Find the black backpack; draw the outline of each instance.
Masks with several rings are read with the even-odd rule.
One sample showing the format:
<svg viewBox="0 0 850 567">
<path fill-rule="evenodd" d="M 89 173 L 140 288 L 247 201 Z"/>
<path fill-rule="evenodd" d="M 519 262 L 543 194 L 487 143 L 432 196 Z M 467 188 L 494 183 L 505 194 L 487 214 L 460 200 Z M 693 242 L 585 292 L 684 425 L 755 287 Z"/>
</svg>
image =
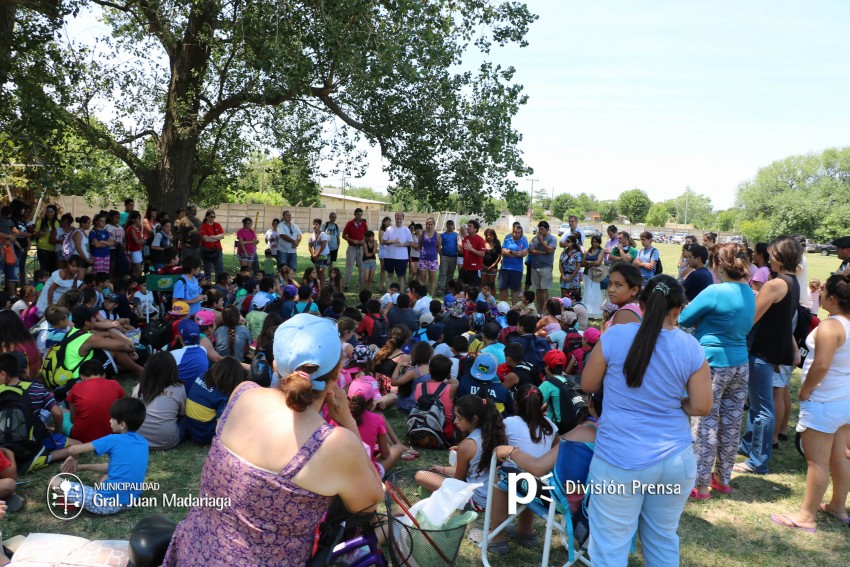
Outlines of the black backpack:
<svg viewBox="0 0 850 567">
<path fill-rule="evenodd" d="M 661 259 L 660 254 L 654 247 L 650 247 L 650 262 L 651 260 L 652 251 L 658 252 L 658 259 L 656 262 L 653 275 L 658 275 L 663 273 L 663 267 Z"/>
<path fill-rule="evenodd" d="M 411 444 L 419 447 L 431 449 L 449 448 L 449 441 L 445 438 L 444 427 L 446 422 L 444 405 L 440 399 L 440 395 L 449 384 L 443 382 L 433 394 L 428 393 L 426 381 L 419 384 L 420 398 L 410 412 L 407 422 L 407 436 Z"/>
<path fill-rule="evenodd" d="M 33 412 L 30 398 L 27 392 L 31 382 L 21 382 L 15 386 L 0 385 L 0 446 L 12 450 L 19 464 L 34 457 L 42 449 L 42 442 L 47 433 L 46 427 L 39 417 Z"/>
<path fill-rule="evenodd" d="M 140 344 L 149 346 L 154 350 L 160 350 L 170 343 L 172 332 L 172 322 L 164 319 L 156 319 L 149 322 L 144 328 L 141 333 L 140 340 Z"/>
<path fill-rule="evenodd" d="M 558 430 L 558 434 L 561 435 L 571 430 L 583 420 L 588 413 L 587 407 L 588 407 L 589 396 L 571 379 L 560 376 L 547 376 L 546 380 L 551 384 L 557 387 L 559 391 L 559 408 L 560 420 L 556 423 Z"/>
<path fill-rule="evenodd" d="M 372 318 L 374 322 L 372 332 L 369 337 L 369 344 L 374 344 L 379 348 L 383 347 L 386 343 L 388 339 L 389 329 L 389 324 L 387 319 L 383 316 L 378 317 L 373 314 L 369 314 L 368 317 Z"/>
<path fill-rule="evenodd" d="M 271 368 L 266 357 L 266 353 L 262 350 L 258 350 L 251 361 L 249 376 L 250 380 L 264 387 L 269 387 L 271 384 Z"/>
<path fill-rule="evenodd" d="M 543 359 L 546 353 L 552 348 L 552 344 L 545 338 L 534 336 L 521 335 L 521 336 L 510 341 L 522 344 L 524 348 L 524 361 L 530 364 L 534 369 L 536 375 L 542 375 L 544 367 Z"/>
<path fill-rule="evenodd" d="M 820 321 L 812 312 L 808 307 L 801 305 L 797 305 L 796 310 L 796 321 L 794 321 L 793 337 L 800 350 L 801 358 L 801 367 L 808 354 L 808 349 L 806 345 L 806 339 L 814 327 L 818 325 Z"/>
</svg>

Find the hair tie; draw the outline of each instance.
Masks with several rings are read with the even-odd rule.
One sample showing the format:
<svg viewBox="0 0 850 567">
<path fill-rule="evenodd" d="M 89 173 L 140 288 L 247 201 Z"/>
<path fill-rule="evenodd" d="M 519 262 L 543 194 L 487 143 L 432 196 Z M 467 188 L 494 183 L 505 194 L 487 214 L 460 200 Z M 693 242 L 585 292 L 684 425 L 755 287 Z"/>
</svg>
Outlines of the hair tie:
<svg viewBox="0 0 850 567">
<path fill-rule="evenodd" d="M 670 289 L 666 284 L 662 283 L 657 283 L 653 290 L 653 292 L 661 292 L 664 296 L 668 296 Z"/>
<path fill-rule="evenodd" d="M 531 386 L 527 392 L 525 397 L 522 399 L 524 400 L 528 399 L 532 394 L 536 395 L 539 394 L 539 390 L 534 386 Z"/>
<path fill-rule="evenodd" d="M 300 370 L 297 370 L 293 373 L 310 381 L 311 385 L 311 389 L 317 391 L 324 391 L 326 388 L 328 382 L 324 381 L 313 379 L 311 375 L 304 371 Z"/>
</svg>

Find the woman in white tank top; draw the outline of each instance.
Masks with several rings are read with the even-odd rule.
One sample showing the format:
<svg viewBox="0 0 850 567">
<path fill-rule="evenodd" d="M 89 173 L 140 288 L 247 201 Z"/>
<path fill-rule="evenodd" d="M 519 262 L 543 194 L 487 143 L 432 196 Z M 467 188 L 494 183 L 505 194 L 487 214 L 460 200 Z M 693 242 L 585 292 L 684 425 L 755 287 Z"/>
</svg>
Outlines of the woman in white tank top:
<svg viewBox="0 0 850 567">
<path fill-rule="evenodd" d="M 797 430 L 801 432 L 808 464 L 806 490 L 800 511 L 796 513 L 772 515 L 773 521 L 784 526 L 815 533 L 818 511 L 829 515 L 850 526 L 846 508 L 848 492 L 850 488 L 850 460 L 846 457 L 850 445 L 850 274 L 835 274 L 827 280 L 821 306 L 831 314 L 805 339 L 809 352 L 803 366 L 803 383 L 800 390 L 800 413 Z M 827 503 L 820 503 L 832 476 L 832 499 Z"/>
</svg>

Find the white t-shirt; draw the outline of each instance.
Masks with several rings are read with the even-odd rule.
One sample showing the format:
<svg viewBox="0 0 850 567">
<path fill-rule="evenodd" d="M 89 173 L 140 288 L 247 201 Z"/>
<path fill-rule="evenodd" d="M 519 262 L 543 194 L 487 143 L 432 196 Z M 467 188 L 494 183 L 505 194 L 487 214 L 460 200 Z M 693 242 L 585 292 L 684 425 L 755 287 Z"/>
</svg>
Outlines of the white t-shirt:
<svg viewBox="0 0 850 567">
<path fill-rule="evenodd" d="M 64 229 L 57 225 L 56 228 L 56 234 L 55 238 L 60 241 L 55 246 L 55 251 L 59 254 L 61 254 L 65 235 L 68 234 Z"/>
<path fill-rule="evenodd" d="M 806 255 L 805 253 L 801 255 L 801 260 L 796 276 L 799 285 L 800 293 L 800 297 L 799 301 L 800 305 L 808 305 L 811 301 L 810 296 L 810 292 L 808 284 L 808 275 Z"/>
<path fill-rule="evenodd" d="M 312 251 L 318 247 L 320 247 L 319 255 L 329 255 L 329 236 L 325 233 L 321 232 L 317 235 L 314 233 L 310 235 L 309 242 L 311 250 Z"/>
<path fill-rule="evenodd" d="M 404 226 L 400 227 L 392 226 L 385 231 L 384 236 L 384 241 L 391 241 L 398 240 L 401 245 L 389 244 L 385 246 L 384 259 L 408 260 L 409 256 L 409 248 L 402 245 L 414 241 L 413 237 L 409 229 Z"/>
<path fill-rule="evenodd" d="M 75 280 L 71 279 L 67 280 L 60 278 L 60 270 L 55 270 L 45 283 L 37 302 L 38 311 L 43 314 L 46 310 L 48 306 L 48 293 L 52 284 L 57 284 L 53 294 L 53 303 L 58 302 L 62 295 L 74 286 Z M 78 287 L 82 285 L 82 280 L 78 279 L 75 286 Z"/>
<path fill-rule="evenodd" d="M 140 302 L 142 310 L 142 313 L 148 313 L 153 314 L 157 312 L 157 309 L 154 304 L 155 299 L 153 292 L 149 291 L 144 295 L 141 291 L 137 291 L 134 295 L 134 299 L 138 299 Z"/>
<path fill-rule="evenodd" d="M 279 237 L 278 232 L 273 229 L 266 230 L 265 237 L 266 243 L 273 256 L 277 254 L 278 249 L 279 245 Z"/>
<path fill-rule="evenodd" d="M 552 434 L 548 435 L 542 434 L 540 442 L 534 443 L 531 439 L 528 425 L 520 416 L 513 416 L 505 418 L 504 422 L 508 443 L 510 445 L 519 447 L 524 452 L 534 458 L 540 458 L 552 448 L 553 442 L 557 434 L 557 428 L 553 422 L 546 417 L 546 421 L 552 426 Z"/>
<path fill-rule="evenodd" d="M 426 313 L 430 313 L 430 304 L 432 300 L 431 296 L 427 295 L 417 300 L 413 308 L 413 309 L 417 316 L 420 316 Z"/>
<path fill-rule="evenodd" d="M 303 233 L 301 231 L 295 223 L 291 223 L 288 226 L 285 222 L 281 222 L 278 226 L 278 234 L 287 236 L 295 240 Z M 287 254 L 296 252 L 296 247 L 291 243 L 281 238 L 279 241 L 279 251 Z"/>
<path fill-rule="evenodd" d="M 585 235 L 582 229 L 576 227 L 575 231 L 578 232 L 581 236 L 581 245 L 584 246 L 585 236 Z M 574 231 L 565 231 L 561 238 L 560 242 L 562 243 L 566 243 L 567 237 Z"/>
</svg>

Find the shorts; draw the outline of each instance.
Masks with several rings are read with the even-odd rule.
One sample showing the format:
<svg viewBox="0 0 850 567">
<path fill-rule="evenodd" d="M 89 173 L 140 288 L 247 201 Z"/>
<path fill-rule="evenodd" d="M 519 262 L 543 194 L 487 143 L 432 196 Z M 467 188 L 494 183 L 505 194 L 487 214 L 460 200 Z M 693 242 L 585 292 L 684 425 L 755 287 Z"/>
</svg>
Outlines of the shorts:
<svg viewBox="0 0 850 567">
<path fill-rule="evenodd" d="M 143 261 L 143 257 L 142 252 L 143 251 L 140 250 L 136 251 L 130 252 L 131 263 L 136 264 L 141 264 Z"/>
<path fill-rule="evenodd" d="M 779 365 L 779 372 L 773 372 L 773 388 L 781 388 L 786 387 L 789 385 L 794 366 Z"/>
<path fill-rule="evenodd" d="M 93 256 L 92 259 L 92 268 L 94 273 L 108 273 L 110 266 L 110 256 L 101 257 Z"/>
<path fill-rule="evenodd" d="M 44 438 L 42 443 L 46 452 L 50 452 L 56 450 L 65 448 L 67 443 L 67 437 L 61 433 L 48 433 Z"/>
<path fill-rule="evenodd" d="M 330 251 L 329 256 L 329 262 L 332 263 L 336 261 L 338 256 L 338 249 L 335 249 Z"/>
<path fill-rule="evenodd" d="M 501 269 L 499 275 L 499 288 L 503 290 L 509 289 L 514 292 L 519 292 L 522 284 L 522 271 Z"/>
<path fill-rule="evenodd" d="M 832 434 L 838 431 L 842 426 L 850 424 L 850 404 L 845 400 L 839 400 L 827 402 L 800 401 L 799 419 L 796 431 L 802 432 L 809 428 L 823 433 Z"/>
<path fill-rule="evenodd" d="M 399 277 L 404 277 L 406 273 L 407 269 L 408 261 L 403 259 L 384 258 L 384 271 L 390 274 L 395 274 Z"/>
<path fill-rule="evenodd" d="M 245 255 L 241 254 L 237 255 L 239 261 L 242 262 L 249 262 L 253 263 L 256 258 L 256 253 L 248 255 Z"/>
<path fill-rule="evenodd" d="M 364 271 L 367 270 L 375 270 L 377 267 L 377 263 L 375 259 L 370 259 L 372 260 L 363 260 L 362 263 L 362 267 Z"/>
<path fill-rule="evenodd" d="M 384 478 L 386 473 L 385 472 L 384 468 L 379 462 L 375 461 L 373 461 L 376 468 L 382 480 Z"/>
<path fill-rule="evenodd" d="M 20 282 L 20 271 L 17 263 L 13 265 L 5 265 L 4 275 L 7 282 Z"/>
<path fill-rule="evenodd" d="M 530 268 L 531 276 L 531 284 L 535 289 L 548 291 L 551 288 L 553 279 L 552 267 L 545 267 L 541 268 Z"/>
<path fill-rule="evenodd" d="M 71 490 L 68 492 L 74 492 L 81 489 L 83 497 L 83 508 L 88 512 L 99 515 L 114 515 L 128 508 L 130 505 L 119 505 L 115 506 L 105 505 L 101 498 L 108 498 L 103 495 L 95 502 L 95 495 L 102 495 L 102 493 L 91 486 L 84 485 L 71 481 Z"/>
<path fill-rule="evenodd" d="M 319 255 L 313 262 L 314 266 L 318 269 L 323 269 L 329 266 L 330 264 L 328 255 Z"/>
<path fill-rule="evenodd" d="M 468 285 L 476 286 L 480 286 L 481 278 L 480 271 L 476 270 L 466 270 L 462 269 L 460 272 L 460 281 Z"/>
<path fill-rule="evenodd" d="M 433 272 L 437 272 L 439 268 L 439 263 L 435 260 L 419 260 L 419 270 L 421 270 Z"/>
<path fill-rule="evenodd" d="M 482 270 L 481 273 L 482 276 L 487 276 L 494 277 L 497 275 L 497 271 L 495 270 L 492 271 Z"/>
</svg>

